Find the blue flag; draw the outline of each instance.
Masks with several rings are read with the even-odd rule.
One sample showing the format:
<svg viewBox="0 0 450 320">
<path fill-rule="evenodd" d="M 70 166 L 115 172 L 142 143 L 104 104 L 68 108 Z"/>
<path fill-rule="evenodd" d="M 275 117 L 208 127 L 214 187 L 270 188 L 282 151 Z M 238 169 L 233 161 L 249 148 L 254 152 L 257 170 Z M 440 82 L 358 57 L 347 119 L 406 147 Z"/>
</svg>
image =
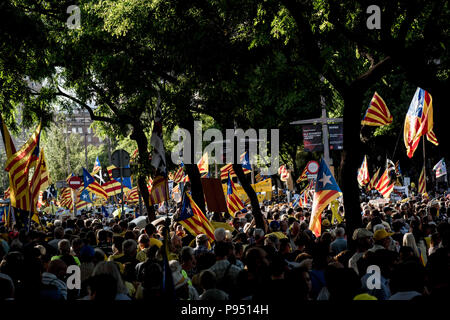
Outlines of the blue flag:
<svg viewBox="0 0 450 320">
<path fill-rule="evenodd" d="M 84 186 L 85 188 L 91 184 L 91 183 L 95 182 L 95 180 L 84 167 L 83 169 L 83 178 Z"/>
<path fill-rule="evenodd" d="M 249 159 L 249 154 L 250 153 L 246 152 L 242 155 L 244 155 L 242 160 L 242 167 L 243 169 L 252 170 L 252 169 Z"/>
<path fill-rule="evenodd" d="M 92 203 L 92 201 L 90 197 L 89 192 L 87 189 L 85 189 L 81 192 L 80 196 L 80 200 L 83 201 L 87 202 Z"/>
<path fill-rule="evenodd" d="M 123 184 L 120 177 L 114 179 L 120 183 L 122 183 L 124 187 L 126 187 L 130 189 L 132 189 L 131 178 L 132 177 L 124 177 L 123 180 Z M 128 165 L 123 168 L 129 168 L 129 165 Z"/>
</svg>

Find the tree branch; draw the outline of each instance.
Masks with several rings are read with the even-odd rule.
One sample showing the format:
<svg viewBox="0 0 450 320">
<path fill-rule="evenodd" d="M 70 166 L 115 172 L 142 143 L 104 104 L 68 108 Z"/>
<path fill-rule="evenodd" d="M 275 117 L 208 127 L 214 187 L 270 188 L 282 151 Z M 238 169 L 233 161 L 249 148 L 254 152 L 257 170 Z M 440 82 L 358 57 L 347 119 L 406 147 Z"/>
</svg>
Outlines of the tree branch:
<svg viewBox="0 0 450 320">
<path fill-rule="evenodd" d="M 58 93 L 55 95 L 65 97 L 75 102 L 81 106 L 83 108 L 88 111 L 88 112 L 92 121 L 102 121 L 107 122 L 112 124 L 117 122 L 113 119 L 108 117 L 98 116 L 94 114 L 94 112 L 91 107 L 90 107 L 85 103 L 78 99 L 64 92 L 58 87 L 57 86 Z"/>
</svg>

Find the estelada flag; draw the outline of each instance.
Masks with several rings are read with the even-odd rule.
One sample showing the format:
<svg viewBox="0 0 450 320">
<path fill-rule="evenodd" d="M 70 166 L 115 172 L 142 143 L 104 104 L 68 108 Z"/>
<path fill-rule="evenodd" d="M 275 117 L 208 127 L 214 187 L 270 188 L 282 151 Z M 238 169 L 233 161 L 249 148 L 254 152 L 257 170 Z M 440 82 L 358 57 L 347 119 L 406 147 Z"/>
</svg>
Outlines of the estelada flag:
<svg viewBox="0 0 450 320">
<path fill-rule="evenodd" d="M 361 122 L 362 125 L 375 126 L 381 126 L 390 124 L 393 120 L 393 118 L 383 99 L 379 96 L 377 92 L 375 92 L 372 98 L 363 120 Z"/>
<path fill-rule="evenodd" d="M 369 183 L 370 179 L 368 171 L 367 157 L 365 154 L 361 167 L 359 168 L 358 173 L 357 179 L 360 186 L 362 187 Z"/>
<path fill-rule="evenodd" d="M 438 145 L 437 139 L 433 131 L 433 114 L 432 97 L 428 92 L 418 87 L 412 100 L 405 119 L 404 128 L 404 141 L 407 151 L 407 156 L 411 159 L 419 143 L 421 136 L 426 135 L 428 141 L 432 142 L 433 144 Z"/>
<path fill-rule="evenodd" d="M 296 181 L 296 183 L 301 183 L 299 182 L 304 181 L 308 179 L 307 174 L 307 168 L 306 166 L 302 173 Z"/>
<path fill-rule="evenodd" d="M 325 161 L 322 158 L 321 161 L 318 172 L 314 196 L 313 200 L 311 218 L 309 228 L 314 233 L 316 237 L 320 236 L 321 232 L 321 213 L 331 202 L 339 197 L 341 193 L 341 191 Z"/>
</svg>

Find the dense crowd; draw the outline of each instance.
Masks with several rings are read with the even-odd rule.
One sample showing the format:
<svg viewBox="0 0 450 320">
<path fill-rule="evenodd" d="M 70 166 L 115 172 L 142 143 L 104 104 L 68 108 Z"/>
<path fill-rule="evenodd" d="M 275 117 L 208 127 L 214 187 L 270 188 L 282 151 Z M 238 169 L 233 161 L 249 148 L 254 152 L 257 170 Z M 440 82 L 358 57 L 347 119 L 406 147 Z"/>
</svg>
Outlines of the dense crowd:
<svg viewBox="0 0 450 320">
<path fill-rule="evenodd" d="M 331 209 L 322 213 L 322 233 L 318 238 L 308 228 L 311 209 L 293 208 L 284 202 L 267 204 L 261 207 L 264 218 L 265 228 L 256 228 L 251 206 L 247 206 L 246 212 L 233 217 L 216 213 L 208 215 L 210 220 L 216 222 L 215 241 L 211 242 L 205 234 L 194 237 L 175 220 L 180 209 L 171 208 L 167 253 L 170 271 L 163 262 L 163 250 L 164 220 L 157 224 L 147 223 L 140 227 L 133 223 L 134 216 L 128 213 L 120 218 L 106 218 L 97 212 L 84 212 L 78 217 L 65 219 L 49 218 L 45 225 L 33 225 L 29 232 L 25 229 L 9 231 L 5 226 L 0 226 L 0 300 L 23 300 L 32 299 L 55 300 L 162 300 L 169 290 L 164 271 L 171 273 L 176 300 L 251 300 L 255 301 L 348 300 L 403 300 L 436 299 L 449 297 L 450 256 L 449 251 L 450 226 L 449 222 L 450 202 L 443 197 L 432 200 L 414 198 L 407 201 L 376 206 L 369 203 L 361 203 L 362 226 L 348 236 L 345 220 L 339 224 L 333 223 Z M 81 288 L 68 285 L 72 280 L 74 265 L 79 267 Z"/>
</svg>

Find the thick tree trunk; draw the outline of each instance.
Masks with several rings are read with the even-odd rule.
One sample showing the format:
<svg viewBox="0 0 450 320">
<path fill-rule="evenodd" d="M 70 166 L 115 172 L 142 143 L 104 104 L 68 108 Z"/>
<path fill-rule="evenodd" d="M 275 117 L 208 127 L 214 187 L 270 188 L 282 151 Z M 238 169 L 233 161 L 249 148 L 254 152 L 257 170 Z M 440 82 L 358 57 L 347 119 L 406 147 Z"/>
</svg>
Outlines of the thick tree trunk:
<svg viewBox="0 0 450 320">
<path fill-rule="evenodd" d="M 251 187 L 251 183 L 249 181 L 246 177 L 242 169 L 242 164 L 233 164 L 233 169 L 237 176 L 241 185 L 248 196 L 251 202 L 252 208 L 252 213 L 255 219 L 255 223 L 256 227 L 265 230 L 265 226 L 264 221 L 259 204 L 259 202 L 255 190 Z"/>
<path fill-rule="evenodd" d="M 185 110 L 179 112 L 183 112 L 184 118 L 180 120 L 181 127 L 189 131 L 191 138 L 191 151 L 192 159 L 185 159 L 190 160 L 191 164 L 185 163 L 185 168 L 188 175 L 191 187 L 192 197 L 197 206 L 201 209 L 203 213 L 206 213 L 206 209 L 200 173 L 195 161 L 194 136 L 194 120 L 191 112 L 187 112 Z"/>
<path fill-rule="evenodd" d="M 203 190 L 201 182 L 201 176 L 197 165 L 195 164 L 186 164 L 185 166 L 187 174 L 188 174 L 190 183 L 191 185 L 191 191 L 193 200 L 202 211 L 204 213 L 206 213 L 206 209 L 205 204 Z"/>
<path fill-rule="evenodd" d="M 155 211 L 152 205 L 150 205 L 150 197 L 149 192 L 147 186 L 147 180 L 150 175 L 151 169 L 149 159 L 149 153 L 147 148 L 148 144 L 148 140 L 143 130 L 140 126 L 133 126 L 133 131 L 130 138 L 137 142 L 139 155 L 138 158 L 138 180 L 139 190 L 142 196 L 144 204 L 146 208 L 149 222 L 150 222 L 156 219 Z"/>
<path fill-rule="evenodd" d="M 357 182 L 357 169 L 361 158 L 362 158 L 360 150 L 361 145 L 359 133 L 360 110 L 363 103 L 363 94 L 349 89 L 343 96 L 344 100 L 343 132 L 344 134 L 344 148 L 341 154 L 341 166 L 340 170 L 342 178 L 340 188 L 343 193 L 347 233 L 350 245 L 351 247 L 351 237 L 354 230 L 362 226 L 359 201 L 359 190 Z"/>
</svg>

